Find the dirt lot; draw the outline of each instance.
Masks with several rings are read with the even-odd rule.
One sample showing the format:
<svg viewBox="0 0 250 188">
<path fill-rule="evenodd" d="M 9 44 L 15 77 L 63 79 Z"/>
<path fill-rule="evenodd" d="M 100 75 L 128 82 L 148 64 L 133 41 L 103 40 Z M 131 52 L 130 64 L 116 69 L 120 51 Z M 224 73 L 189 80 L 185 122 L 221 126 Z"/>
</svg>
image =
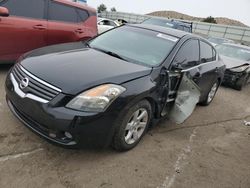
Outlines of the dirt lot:
<svg viewBox="0 0 250 188">
<path fill-rule="evenodd" d="M 244 188 L 250 188 L 250 127 L 244 125 L 244 120 L 250 121 L 250 85 L 241 92 L 225 88 L 221 88 L 212 104 L 208 107 L 197 107 L 192 116 L 181 126 L 176 125 L 168 121 L 163 121 L 146 135 L 142 142 L 134 150 L 124 153 L 118 153 L 110 149 L 102 151 L 68 150 L 56 147 L 48 143 L 34 134 L 15 119 L 7 107 L 5 100 L 4 83 L 5 77 L 9 67 L 5 66 L 0 66 L 0 188 L 11 187 L 25 188 L 34 187 L 51 187 L 55 188 L 64 187 L 84 187 L 91 188 L 99 187 L 103 188 L 112 187 L 118 188 L 131 187 L 153 187 L 166 188 L 173 187 L 182 188 L 180 187 L 204 188 L 208 187 L 233 188 L 239 187 Z"/>
</svg>

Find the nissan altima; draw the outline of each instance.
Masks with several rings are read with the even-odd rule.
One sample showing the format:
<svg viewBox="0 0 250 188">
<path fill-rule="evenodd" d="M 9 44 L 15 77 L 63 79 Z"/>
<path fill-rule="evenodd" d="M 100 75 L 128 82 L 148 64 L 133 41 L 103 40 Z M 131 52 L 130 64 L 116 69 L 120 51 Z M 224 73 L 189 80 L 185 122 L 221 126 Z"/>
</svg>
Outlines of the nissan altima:
<svg viewBox="0 0 250 188">
<path fill-rule="evenodd" d="M 225 67 L 213 46 L 203 38 L 184 32 L 162 27 L 161 26 L 143 25 L 125 25 L 107 32 L 87 42 L 72 43 L 47 47 L 35 50 L 22 56 L 9 73 L 6 80 L 6 96 L 7 102 L 12 112 L 23 124 L 42 137 L 53 143 L 70 148 L 87 147 L 101 147 L 110 146 L 119 151 L 124 151 L 134 148 L 140 141 L 150 126 L 155 125 L 158 120 L 167 116 L 181 124 L 191 114 L 197 103 L 210 105 L 223 78 Z"/>
</svg>

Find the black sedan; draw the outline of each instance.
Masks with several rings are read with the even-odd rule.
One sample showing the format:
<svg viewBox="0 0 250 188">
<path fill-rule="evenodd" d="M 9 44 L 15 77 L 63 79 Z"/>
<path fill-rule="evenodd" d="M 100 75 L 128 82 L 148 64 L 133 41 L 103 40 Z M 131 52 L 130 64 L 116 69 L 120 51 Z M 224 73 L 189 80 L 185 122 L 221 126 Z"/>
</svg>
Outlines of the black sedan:
<svg viewBox="0 0 250 188">
<path fill-rule="evenodd" d="M 250 82 L 250 47 L 236 44 L 225 44 L 227 43 L 216 46 L 217 50 L 220 54 L 226 66 L 226 70 L 224 79 L 223 81 L 223 85 L 231 87 L 238 90 L 242 90 L 242 88 Z"/>
<path fill-rule="evenodd" d="M 143 25 L 127 25 L 112 30 L 96 37 L 90 41 L 52 46 L 35 50 L 21 57 L 7 76 L 6 83 L 7 102 L 11 110 L 19 120 L 36 133 L 53 143 L 72 148 L 79 147 L 103 147 L 111 145 L 117 150 L 122 151 L 131 149 L 137 145 L 149 127 L 165 116 L 169 116 L 181 123 L 191 114 L 197 103 L 207 105 L 211 103 L 223 78 L 224 70 L 224 65 L 218 58 L 216 50 L 205 40 L 197 36 L 184 32 L 157 26 Z"/>
</svg>

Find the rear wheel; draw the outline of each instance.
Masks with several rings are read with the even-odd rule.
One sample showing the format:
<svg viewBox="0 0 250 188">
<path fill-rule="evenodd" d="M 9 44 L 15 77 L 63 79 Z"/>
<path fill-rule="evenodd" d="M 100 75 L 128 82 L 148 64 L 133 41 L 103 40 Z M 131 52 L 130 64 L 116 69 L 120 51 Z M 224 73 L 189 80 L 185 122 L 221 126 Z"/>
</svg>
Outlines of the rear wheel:
<svg viewBox="0 0 250 188">
<path fill-rule="evenodd" d="M 200 103 L 200 104 L 204 106 L 208 106 L 213 100 L 217 92 L 219 85 L 219 81 L 217 80 L 212 86 L 210 89 L 209 93 L 207 95 L 206 99 Z"/>
<path fill-rule="evenodd" d="M 135 147 L 140 141 L 146 132 L 146 131 L 151 120 L 152 112 L 151 106 L 149 102 L 145 100 L 143 100 L 135 105 L 127 111 L 122 113 L 120 117 L 123 119 L 119 119 L 116 124 L 117 128 L 114 137 L 113 141 L 113 145 L 114 149 L 120 151 L 124 151 L 129 150 Z"/>
</svg>

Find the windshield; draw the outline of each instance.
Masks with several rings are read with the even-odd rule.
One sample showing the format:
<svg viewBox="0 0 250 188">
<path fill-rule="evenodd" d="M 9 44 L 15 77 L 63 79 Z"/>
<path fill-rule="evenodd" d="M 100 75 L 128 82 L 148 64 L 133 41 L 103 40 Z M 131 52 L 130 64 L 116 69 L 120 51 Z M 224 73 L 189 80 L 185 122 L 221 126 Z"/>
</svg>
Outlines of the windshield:
<svg viewBox="0 0 250 188">
<path fill-rule="evenodd" d="M 250 50 L 248 49 L 235 46 L 234 46 L 223 44 L 224 45 L 220 45 L 216 46 L 217 51 L 222 55 L 233 58 L 246 61 L 250 61 Z"/>
<path fill-rule="evenodd" d="M 156 66 L 162 63 L 171 51 L 178 40 L 178 38 L 157 32 L 149 30 L 127 26 L 123 26 L 105 33 L 92 40 L 89 44 L 89 47 L 105 52 L 110 55 L 116 56 L 128 61 L 141 64 L 148 66 Z"/>
<path fill-rule="evenodd" d="M 170 23 L 168 20 L 158 19 L 149 19 L 145 21 L 144 20 L 143 24 L 149 24 L 161 26 L 170 28 L 174 28 L 174 24 Z"/>
</svg>

